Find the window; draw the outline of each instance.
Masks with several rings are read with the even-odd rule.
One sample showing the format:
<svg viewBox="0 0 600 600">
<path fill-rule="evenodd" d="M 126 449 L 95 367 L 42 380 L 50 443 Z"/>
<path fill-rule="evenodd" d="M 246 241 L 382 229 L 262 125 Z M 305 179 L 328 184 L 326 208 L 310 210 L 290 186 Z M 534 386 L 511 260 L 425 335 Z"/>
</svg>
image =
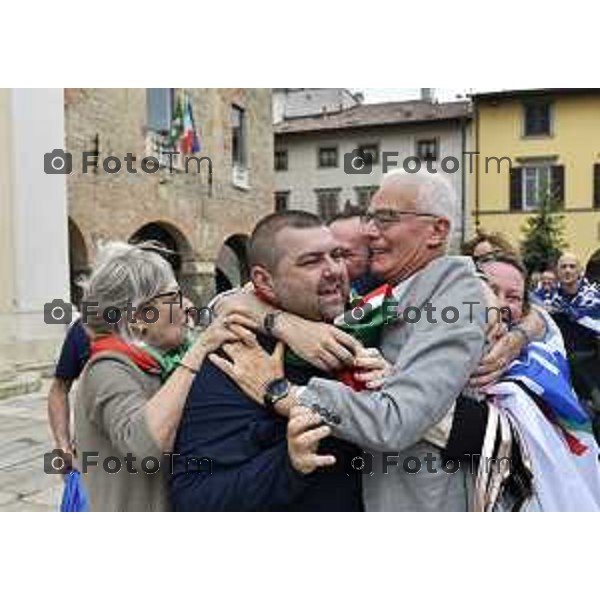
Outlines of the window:
<svg viewBox="0 0 600 600">
<path fill-rule="evenodd" d="M 365 164 L 375 165 L 379 163 L 379 148 L 377 144 L 371 144 L 359 146 L 358 151 L 360 155 L 364 157 Z"/>
<path fill-rule="evenodd" d="M 356 205 L 361 209 L 365 210 L 368 208 L 370 201 L 372 197 L 379 188 L 376 186 L 359 186 L 354 188 L 356 195 Z"/>
<path fill-rule="evenodd" d="M 600 164 L 593 164 L 593 208 L 600 210 Z"/>
<path fill-rule="evenodd" d="M 547 136 L 551 135 L 551 103 L 546 101 L 533 102 L 525 103 L 524 108 L 524 136 Z"/>
<path fill-rule="evenodd" d="M 231 112 L 232 146 L 232 161 L 234 165 L 242 166 L 246 166 L 247 162 L 246 141 L 246 133 L 245 110 L 235 105 L 232 105 Z"/>
<path fill-rule="evenodd" d="M 274 167 L 276 171 L 288 171 L 288 150 L 276 150 L 274 158 Z"/>
<path fill-rule="evenodd" d="M 280 212 L 288 210 L 289 204 L 290 191 L 276 191 L 275 194 L 275 211 Z"/>
<path fill-rule="evenodd" d="M 149 130 L 166 134 L 170 131 L 172 122 L 173 110 L 173 102 L 174 90 L 170 88 L 148 88 L 146 92 L 147 126 Z"/>
<path fill-rule="evenodd" d="M 438 143 L 437 139 L 425 139 L 417 141 L 416 148 L 416 154 L 419 159 L 423 161 L 437 161 L 438 157 Z"/>
<path fill-rule="evenodd" d="M 339 210 L 339 195 L 342 188 L 328 188 L 326 189 L 322 189 L 316 190 L 319 216 L 326 221 L 336 215 Z"/>
<path fill-rule="evenodd" d="M 550 194 L 551 172 L 551 166 L 541 166 L 537 167 L 523 167 L 523 199 L 522 204 L 523 210 L 529 210 L 537 208 L 544 196 Z"/>
<path fill-rule="evenodd" d="M 564 206 L 564 165 L 541 165 L 529 165 L 511 169 L 510 177 L 511 181 L 510 208 L 514 211 L 525 211 L 537 209 L 542 201 L 546 198 L 550 199 L 558 210 Z"/>
<path fill-rule="evenodd" d="M 318 164 L 320 168 L 334 168 L 338 166 L 338 151 L 337 147 L 327 147 L 325 148 L 319 148 L 318 155 Z"/>
</svg>

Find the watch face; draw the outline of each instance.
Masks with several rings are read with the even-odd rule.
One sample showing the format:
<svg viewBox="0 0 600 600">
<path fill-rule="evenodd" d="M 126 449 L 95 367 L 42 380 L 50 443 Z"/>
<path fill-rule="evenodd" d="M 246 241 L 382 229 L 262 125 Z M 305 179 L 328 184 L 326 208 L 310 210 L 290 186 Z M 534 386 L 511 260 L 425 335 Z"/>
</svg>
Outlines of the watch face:
<svg viewBox="0 0 600 600">
<path fill-rule="evenodd" d="M 270 383 L 268 387 L 268 392 L 275 398 L 287 393 L 289 386 L 289 382 L 285 379 L 279 379 Z"/>
<path fill-rule="evenodd" d="M 269 383 L 266 389 L 265 399 L 266 403 L 271 405 L 284 397 L 289 393 L 290 385 L 289 381 L 285 378 L 281 378 L 273 381 Z"/>
</svg>

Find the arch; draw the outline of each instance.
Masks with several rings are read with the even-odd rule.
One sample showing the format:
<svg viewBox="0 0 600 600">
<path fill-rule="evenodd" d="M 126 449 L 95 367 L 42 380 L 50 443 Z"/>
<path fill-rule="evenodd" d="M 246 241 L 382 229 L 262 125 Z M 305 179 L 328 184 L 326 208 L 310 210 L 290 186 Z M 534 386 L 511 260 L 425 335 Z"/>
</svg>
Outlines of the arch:
<svg viewBox="0 0 600 600">
<path fill-rule="evenodd" d="M 588 262 L 586 268 L 586 276 L 590 281 L 594 281 L 600 283 L 600 249 L 598 249 L 591 257 Z"/>
<path fill-rule="evenodd" d="M 68 217 L 68 237 L 69 259 L 69 274 L 71 302 L 78 307 L 82 297 L 82 290 L 78 283 L 81 278 L 89 273 L 89 255 L 83 234 L 73 219 Z"/>
<path fill-rule="evenodd" d="M 192 249 L 190 244 L 185 236 L 178 228 L 171 224 L 160 221 L 146 223 L 130 236 L 129 243 L 139 243 L 145 241 L 155 241 L 160 243 L 171 252 L 164 257 L 170 262 L 178 279 L 181 275 L 183 262 L 191 257 L 192 253 Z"/>
<path fill-rule="evenodd" d="M 244 234 L 236 234 L 229 237 L 222 246 L 216 262 L 215 277 L 215 284 L 217 293 L 236 287 L 241 286 L 248 282 L 249 278 L 249 270 L 247 256 L 247 252 L 248 236 Z"/>
</svg>

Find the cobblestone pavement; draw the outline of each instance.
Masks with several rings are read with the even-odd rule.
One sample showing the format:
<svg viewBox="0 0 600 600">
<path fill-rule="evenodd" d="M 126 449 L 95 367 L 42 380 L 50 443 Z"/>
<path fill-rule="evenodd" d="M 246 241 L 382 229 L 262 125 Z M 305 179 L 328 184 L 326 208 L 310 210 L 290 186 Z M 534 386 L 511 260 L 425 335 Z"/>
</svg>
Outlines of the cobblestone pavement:
<svg viewBox="0 0 600 600">
<path fill-rule="evenodd" d="M 48 512 L 57 511 L 61 500 L 63 483 L 60 475 L 49 475 L 44 473 L 43 464 L 43 454 L 53 449 L 48 424 L 47 413 L 46 392 L 50 382 L 45 380 L 42 391 L 32 394 L 4 399 L 0 399 L 0 511 L 43 511 Z"/>
</svg>

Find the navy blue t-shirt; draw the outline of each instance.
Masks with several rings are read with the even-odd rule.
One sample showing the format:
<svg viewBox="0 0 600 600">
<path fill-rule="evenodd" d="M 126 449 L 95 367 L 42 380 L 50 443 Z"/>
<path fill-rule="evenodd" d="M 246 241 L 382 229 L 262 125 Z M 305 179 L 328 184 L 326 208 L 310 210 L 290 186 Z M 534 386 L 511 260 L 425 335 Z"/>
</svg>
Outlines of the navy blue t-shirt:
<svg viewBox="0 0 600 600">
<path fill-rule="evenodd" d="M 55 377 L 68 380 L 74 380 L 78 378 L 89 358 L 90 354 L 90 344 L 88 336 L 80 319 L 77 319 L 70 327 L 62 347 L 60 356 L 55 371 Z"/>
</svg>

